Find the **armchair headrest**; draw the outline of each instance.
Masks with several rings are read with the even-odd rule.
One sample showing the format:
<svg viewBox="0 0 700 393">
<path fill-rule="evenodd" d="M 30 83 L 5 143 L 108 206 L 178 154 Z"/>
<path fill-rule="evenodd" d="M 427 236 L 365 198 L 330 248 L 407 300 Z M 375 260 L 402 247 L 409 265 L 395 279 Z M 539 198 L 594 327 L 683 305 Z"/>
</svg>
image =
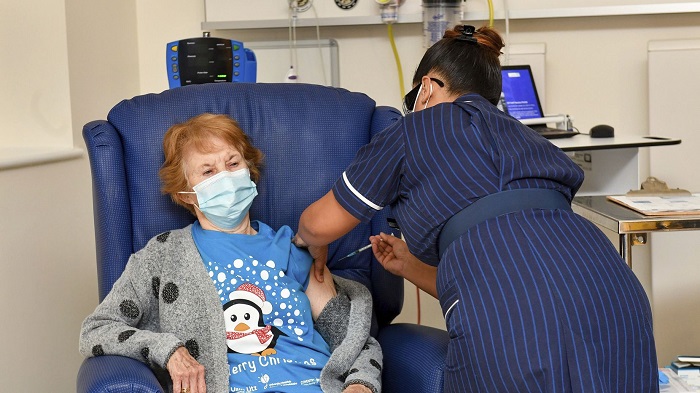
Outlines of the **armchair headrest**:
<svg viewBox="0 0 700 393">
<path fill-rule="evenodd" d="M 222 84 L 193 85 L 169 90 L 159 94 L 150 94 L 123 101 L 110 111 L 108 121 L 116 127 L 123 141 L 126 177 L 133 211 L 134 251 L 143 247 L 150 238 L 162 231 L 185 225 L 195 219 L 159 192 L 160 186 L 158 171 L 163 161 L 162 138 L 169 127 L 202 113 L 227 114 L 236 120 L 255 146 L 262 150 L 265 155 L 261 180 L 258 189 L 259 194 L 251 210 L 251 218 L 262 220 L 274 228 L 287 224 L 296 230 L 298 218 L 304 208 L 327 192 L 360 147 L 370 141 L 370 126 L 376 103 L 364 94 L 350 92 L 342 89 L 300 84 Z M 150 212 L 167 212 L 154 220 Z"/>
<path fill-rule="evenodd" d="M 337 88 L 300 84 L 283 84 L 213 83 L 175 88 L 158 94 L 147 94 L 122 101 L 109 112 L 107 121 L 88 122 L 83 131 L 93 174 L 95 222 L 101 299 L 110 290 L 114 281 L 120 276 L 129 255 L 139 250 L 154 236 L 165 231 L 183 227 L 194 221 L 195 217 L 160 192 L 161 185 L 158 172 L 164 160 L 162 141 L 164 134 L 171 126 L 203 113 L 227 114 L 235 119 L 265 156 L 256 199 L 251 209 L 251 218 L 261 220 L 275 229 L 287 224 L 296 231 L 299 216 L 306 207 L 329 191 L 360 147 L 368 143 L 373 135 L 399 118 L 401 114 L 393 108 L 379 107 L 366 95 Z M 368 236 L 379 231 L 390 232 L 385 220 L 389 209 L 384 209 L 371 223 L 359 225 L 349 234 L 331 245 L 329 252 L 329 266 L 334 273 L 364 283 L 375 294 L 375 311 L 380 325 L 388 323 L 401 311 L 403 297 L 403 280 L 386 272 L 374 259 L 370 252 L 335 263 L 337 259 L 368 243 Z"/>
</svg>

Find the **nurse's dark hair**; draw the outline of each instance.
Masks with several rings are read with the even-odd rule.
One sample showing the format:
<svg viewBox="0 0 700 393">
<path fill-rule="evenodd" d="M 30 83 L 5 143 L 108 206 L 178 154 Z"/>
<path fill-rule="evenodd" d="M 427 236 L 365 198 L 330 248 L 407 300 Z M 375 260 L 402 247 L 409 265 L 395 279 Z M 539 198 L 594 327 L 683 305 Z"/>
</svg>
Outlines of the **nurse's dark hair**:
<svg viewBox="0 0 700 393">
<path fill-rule="evenodd" d="M 482 27 L 470 34 L 469 30 L 472 26 L 457 25 L 451 30 L 446 31 L 443 38 L 429 48 L 421 60 L 413 78 L 413 85 L 417 85 L 425 75 L 432 71 L 446 84 L 445 88 L 450 93 L 456 94 L 477 93 L 495 105 L 499 100 L 502 86 L 500 56 L 504 43 L 498 32 L 487 26 Z"/>
</svg>

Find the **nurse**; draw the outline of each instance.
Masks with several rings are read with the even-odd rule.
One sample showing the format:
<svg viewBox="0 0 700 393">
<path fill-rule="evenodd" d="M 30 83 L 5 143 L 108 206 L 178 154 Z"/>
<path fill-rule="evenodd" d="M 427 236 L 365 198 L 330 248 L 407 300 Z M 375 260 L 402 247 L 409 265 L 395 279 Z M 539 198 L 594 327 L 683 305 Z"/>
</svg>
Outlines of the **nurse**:
<svg viewBox="0 0 700 393">
<path fill-rule="evenodd" d="M 650 306 L 642 286 L 601 230 L 571 211 L 570 203 L 583 181 L 583 172 L 557 147 L 496 107 L 501 91 L 500 52 L 504 45 L 499 33 L 488 27 L 457 26 L 426 51 L 414 75 L 414 89 L 404 98 L 406 117 L 387 128 L 361 149 L 331 190 L 303 212 L 295 241 L 322 256 L 324 247 L 390 205 L 411 253 L 400 253 L 402 242 L 382 236 L 384 246 L 396 245 L 395 254 L 372 238 L 374 252 L 391 271 L 398 273 L 439 299 L 450 338 L 445 375 L 445 392 L 658 392 L 658 374 Z"/>
</svg>

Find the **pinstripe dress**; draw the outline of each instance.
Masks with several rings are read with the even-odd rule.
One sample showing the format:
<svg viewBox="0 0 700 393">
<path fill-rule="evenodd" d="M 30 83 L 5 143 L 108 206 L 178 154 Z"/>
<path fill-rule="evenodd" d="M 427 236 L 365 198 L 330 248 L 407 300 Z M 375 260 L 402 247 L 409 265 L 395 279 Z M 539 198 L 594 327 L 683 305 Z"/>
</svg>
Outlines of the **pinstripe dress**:
<svg viewBox="0 0 700 393">
<path fill-rule="evenodd" d="M 650 306 L 643 288 L 607 238 L 594 225 L 567 209 L 528 209 L 492 217 L 472 227 L 450 245 L 438 260 L 437 238 L 447 219 L 478 199 L 500 191 L 532 188 L 557 190 L 570 200 L 583 182 L 583 172 L 559 149 L 479 96 L 468 94 L 455 101 L 412 113 L 374 137 L 370 143 L 363 147 L 332 189 L 338 202 L 355 217 L 365 222 L 385 206 L 391 206 L 412 253 L 425 262 L 438 267 L 437 290 L 450 337 L 444 390 L 451 392 L 658 392 L 658 374 Z"/>
</svg>

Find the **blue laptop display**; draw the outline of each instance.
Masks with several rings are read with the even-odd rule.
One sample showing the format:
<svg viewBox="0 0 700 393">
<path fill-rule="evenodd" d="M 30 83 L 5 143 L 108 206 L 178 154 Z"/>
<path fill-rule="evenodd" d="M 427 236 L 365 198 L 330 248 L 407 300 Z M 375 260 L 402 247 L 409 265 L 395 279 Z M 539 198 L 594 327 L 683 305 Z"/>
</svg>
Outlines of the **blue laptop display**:
<svg viewBox="0 0 700 393">
<path fill-rule="evenodd" d="M 502 88 L 505 100 L 505 108 L 507 113 L 519 120 L 525 119 L 540 118 L 544 117 L 543 111 L 535 85 L 531 69 L 529 65 L 523 65 L 519 66 L 503 66 L 501 71 L 502 75 Z"/>
<path fill-rule="evenodd" d="M 502 66 L 502 105 L 504 112 L 519 120 L 544 118 L 545 116 L 537 91 L 532 71 L 529 65 L 518 65 L 512 66 Z M 570 137 L 579 133 L 575 131 L 551 128 L 547 127 L 545 119 L 541 124 L 530 124 L 529 127 L 533 129 L 541 135 L 549 139 Z"/>
</svg>

